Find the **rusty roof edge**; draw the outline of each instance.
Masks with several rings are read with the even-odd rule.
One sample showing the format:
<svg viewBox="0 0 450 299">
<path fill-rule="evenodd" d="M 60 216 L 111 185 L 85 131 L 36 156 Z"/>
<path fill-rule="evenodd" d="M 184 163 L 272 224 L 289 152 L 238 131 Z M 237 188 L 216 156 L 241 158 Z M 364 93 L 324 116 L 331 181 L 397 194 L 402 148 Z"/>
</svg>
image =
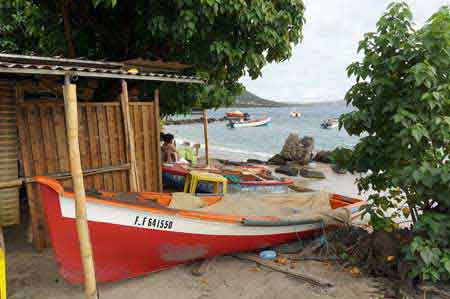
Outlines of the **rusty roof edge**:
<svg viewBox="0 0 450 299">
<path fill-rule="evenodd" d="M 42 61 L 59 62 L 70 63 L 89 64 L 107 66 L 112 66 L 118 68 L 125 66 L 123 63 L 117 62 L 98 61 L 92 60 L 77 59 L 65 58 L 50 57 L 42 56 L 11 54 L 5 53 L 0 53 L 0 61 L 3 57 L 8 60 L 19 60 L 21 59 L 31 61 Z"/>
<path fill-rule="evenodd" d="M 158 81 L 165 82 L 188 83 L 192 83 L 203 84 L 207 82 L 201 78 L 189 76 L 175 76 L 167 74 L 143 73 L 134 74 L 124 73 L 119 73 L 95 69 L 96 70 L 82 71 L 66 70 L 56 69 L 25 67 L 15 67 L 21 65 L 15 64 L 11 64 L 11 67 L 5 66 L 0 66 L 0 73 L 19 74 L 28 74 L 51 75 L 56 75 L 63 76 L 67 75 L 83 77 L 103 78 L 118 79 L 140 80 L 145 81 Z"/>
</svg>

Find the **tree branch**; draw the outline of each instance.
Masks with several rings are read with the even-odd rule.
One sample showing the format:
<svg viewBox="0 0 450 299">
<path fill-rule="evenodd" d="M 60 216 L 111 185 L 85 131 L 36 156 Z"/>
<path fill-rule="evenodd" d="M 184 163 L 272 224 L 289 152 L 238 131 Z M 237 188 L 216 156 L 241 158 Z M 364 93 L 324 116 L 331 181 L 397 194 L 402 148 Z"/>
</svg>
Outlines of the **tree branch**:
<svg viewBox="0 0 450 299">
<path fill-rule="evenodd" d="M 70 0 L 62 0 L 61 2 L 64 27 L 64 35 L 67 45 L 68 50 L 68 54 L 70 58 L 74 58 L 76 57 L 76 53 L 73 40 L 72 31 L 70 20 Z"/>
</svg>

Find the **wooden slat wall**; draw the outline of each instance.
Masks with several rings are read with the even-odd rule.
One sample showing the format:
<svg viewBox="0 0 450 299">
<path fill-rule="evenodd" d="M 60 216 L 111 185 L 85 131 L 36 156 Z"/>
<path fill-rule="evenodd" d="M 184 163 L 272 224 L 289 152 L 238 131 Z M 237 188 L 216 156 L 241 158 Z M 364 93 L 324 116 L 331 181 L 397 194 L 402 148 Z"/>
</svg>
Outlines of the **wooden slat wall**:
<svg viewBox="0 0 450 299">
<path fill-rule="evenodd" d="M 14 82 L 4 81 L 0 81 L 0 181 L 6 181 L 16 179 L 18 178 L 18 151 L 16 123 L 16 101 Z M 19 196 L 18 188 L 10 188 L 8 189 L 0 190 L 0 226 L 5 226 L 17 224 L 20 222 Z"/>
<path fill-rule="evenodd" d="M 69 167 L 63 106 L 59 104 L 35 101 L 28 101 L 21 104 L 20 117 L 23 121 L 22 128 L 25 138 L 21 150 L 33 158 L 23 161 L 28 165 L 24 168 L 26 176 L 43 175 L 56 172 L 69 171 Z M 79 103 L 80 136 L 80 149 L 83 169 L 95 168 L 118 165 L 127 163 L 126 156 L 122 117 L 118 103 Z M 157 141 L 155 133 L 153 103 L 145 102 L 130 103 L 131 119 L 135 134 L 135 144 L 139 177 L 142 191 L 156 191 L 159 165 L 155 151 Z M 86 188 L 109 191 L 125 191 L 129 190 L 128 176 L 122 171 L 117 172 L 94 175 L 86 179 Z M 71 181 L 67 180 L 63 182 L 66 187 L 71 187 Z"/>
</svg>

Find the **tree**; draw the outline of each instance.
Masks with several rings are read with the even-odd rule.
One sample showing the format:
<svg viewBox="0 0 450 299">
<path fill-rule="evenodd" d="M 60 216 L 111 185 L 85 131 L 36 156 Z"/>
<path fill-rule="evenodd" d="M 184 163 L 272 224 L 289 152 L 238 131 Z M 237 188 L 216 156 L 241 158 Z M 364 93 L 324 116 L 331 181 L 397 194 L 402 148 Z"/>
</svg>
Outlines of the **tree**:
<svg viewBox="0 0 450 299">
<path fill-rule="evenodd" d="M 304 6 L 302 0 L 173 0 L 162 1 L 150 0 L 121 1 L 115 0 L 83 0 L 79 1 L 57 0 L 10 0 L 3 1 L 0 16 L 0 50 L 27 53 L 31 52 L 42 55 L 58 55 L 120 61 L 133 58 L 160 59 L 167 61 L 179 61 L 193 66 L 192 72 L 208 79 L 208 86 L 194 86 L 174 88 L 168 85 L 161 86 L 163 100 L 161 109 L 167 113 L 184 112 L 194 105 L 205 107 L 217 107 L 223 104 L 230 104 L 236 95 L 244 90 L 237 80 L 247 72 L 253 78 L 260 76 L 262 67 L 268 63 L 283 61 L 291 56 L 292 46 L 298 43 L 302 37 L 301 31 L 304 23 Z"/>
<path fill-rule="evenodd" d="M 371 215 L 371 223 L 375 229 L 395 230 L 394 217 L 412 215 L 416 236 L 409 249 L 407 256 L 416 262 L 415 274 L 420 273 L 424 279 L 449 279 L 450 269 L 450 166 L 449 162 L 450 138 L 450 8 L 445 6 L 432 16 L 421 29 L 415 30 L 411 22 L 412 14 L 406 2 L 392 3 L 378 22 L 376 32 L 367 33 L 358 46 L 364 57 L 361 62 L 355 62 L 348 67 L 348 75 L 356 77 L 356 83 L 346 94 L 346 102 L 357 109 L 340 117 L 340 124 L 349 134 L 362 137 L 353 150 L 341 149 L 337 150 L 337 158 L 347 169 L 366 174 L 357 182 L 361 191 L 375 191 L 370 197 L 366 212 Z"/>
</svg>

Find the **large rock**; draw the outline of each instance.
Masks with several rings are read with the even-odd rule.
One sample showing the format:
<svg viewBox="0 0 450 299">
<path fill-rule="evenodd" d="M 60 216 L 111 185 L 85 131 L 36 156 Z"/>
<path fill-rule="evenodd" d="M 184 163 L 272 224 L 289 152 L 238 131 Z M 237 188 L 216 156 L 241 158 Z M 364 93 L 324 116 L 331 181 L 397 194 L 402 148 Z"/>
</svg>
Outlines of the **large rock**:
<svg viewBox="0 0 450 299">
<path fill-rule="evenodd" d="M 282 174 L 284 174 L 290 176 L 297 176 L 299 172 L 300 171 L 296 168 L 291 167 L 286 165 L 282 166 L 281 166 L 275 169 L 275 172 Z"/>
<path fill-rule="evenodd" d="M 279 154 L 276 154 L 268 160 L 268 164 L 273 165 L 285 165 L 286 163 L 285 159 Z"/>
<path fill-rule="evenodd" d="M 311 178 L 324 179 L 326 178 L 323 172 L 314 170 L 306 169 L 305 168 L 300 170 L 300 175 L 306 178 Z"/>
<path fill-rule="evenodd" d="M 313 160 L 317 162 L 326 163 L 332 163 L 331 156 L 332 151 L 320 151 L 316 153 Z"/>
<path fill-rule="evenodd" d="M 299 162 L 301 165 L 305 165 L 311 161 L 312 157 L 312 153 L 314 149 L 314 141 L 313 137 L 305 137 L 301 139 L 298 134 L 291 133 L 286 140 L 281 152 L 280 155 L 286 160 Z"/>
</svg>

